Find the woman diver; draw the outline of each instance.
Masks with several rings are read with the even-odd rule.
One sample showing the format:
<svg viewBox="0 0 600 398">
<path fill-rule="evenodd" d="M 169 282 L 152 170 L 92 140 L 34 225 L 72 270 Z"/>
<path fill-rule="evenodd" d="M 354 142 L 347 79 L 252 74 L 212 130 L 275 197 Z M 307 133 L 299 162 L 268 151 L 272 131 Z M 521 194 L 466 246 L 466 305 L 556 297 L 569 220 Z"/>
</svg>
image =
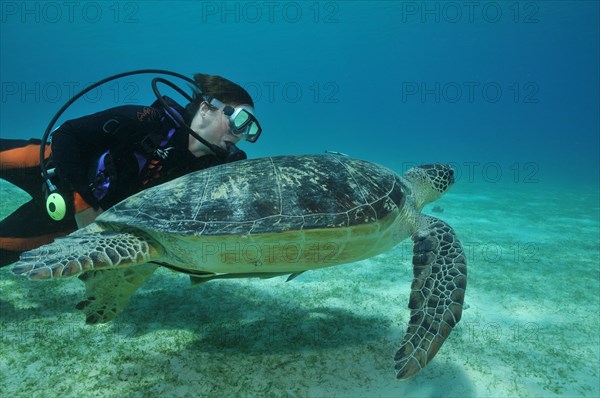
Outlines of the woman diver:
<svg viewBox="0 0 600 398">
<path fill-rule="evenodd" d="M 13 263 L 23 251 L 30 250 L 52 241 L 92 222 L 104 210 L 137 192 L 189 173 L 216 165 L 246 158 L 246 154 L 235 146 L 241 140 L 256 142 L 262 130 L 254 114 L 254 104 L 249 94 L 240 86 L 220 76 L 195 73 L 194 79 L 184 78 L 193 85 L 193 97 L 188 96 L 180 89 L 164 79 L 157 78 L 152 81 L 157 100 L 151 106 L 125 105 L 67 121 L 52 133 L 51 147 L 45 145 L 51 126 L 71 102 L 64 107 L 50 125 L 43 140 L 18 140 L 0 139 L 0 177 L 27 192 L 32 198 L 0 222 L 0 267 Z M 156 87 L 156 81 L 170 85 L 190 100 L 185 108 L 166 96 L 161 96 Z M 150 72 L 146 71 L 133 71 L 118 76 Z M 94 85 L 118 78 L 114 76 Z M 56 197 L 54 190 L 58 190 L 61 194 Z M 42 150 L 44 162 L 40 164 Z M 182 76 L 168 71 L 169 75 Z M 47 185 L 50 189 L 41 189 Z"/>
</svg>

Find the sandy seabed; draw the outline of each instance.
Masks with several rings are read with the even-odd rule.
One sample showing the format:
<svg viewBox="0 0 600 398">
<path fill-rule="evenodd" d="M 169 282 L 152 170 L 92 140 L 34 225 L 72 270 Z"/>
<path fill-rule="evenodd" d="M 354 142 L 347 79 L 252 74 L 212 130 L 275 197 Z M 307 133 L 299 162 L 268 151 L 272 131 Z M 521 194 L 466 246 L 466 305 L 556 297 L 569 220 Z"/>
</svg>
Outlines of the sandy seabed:
<svg viewBox="0 0 600 398">
<path fill-rule="evenodd" d="M 83 296 L 83 284 L 76 278 L 35 283 L 13 276 L 7 268 L 0 270 L 0 397 L 88 396 L 107 397 L 287 396 L 332 397 L 366 396 L 423 397 L 451 396 L 472 397 L 600 397 L 599 202 L 598 189 L 547 187 L 536 184 L 492 184 L 483 182 L 456 185 L 450 193 L 423 211 L 446 220 L 458 233 L 468 257 L 468 287 L 462 320 L 432 362 L 415 377 L 405 382 L 395 380 L 393 357 L 403 337 L 409 315 L 407 306 L 411 280 L 412 245 L 408 239 L 389 252 L 362 262 L 307 272 L 287 283 L 284 276 L 268 280 L 216 280 L 191 288 L 187 276 L 160 268 L 113 323 L 96 326 L 85 326 L 83 314 L 73 307 Z M 24 197 L 2 181 L 0 218 L 10 212 Z M 443 212 L 431 212 L 436 204 Z"/>
</svg>

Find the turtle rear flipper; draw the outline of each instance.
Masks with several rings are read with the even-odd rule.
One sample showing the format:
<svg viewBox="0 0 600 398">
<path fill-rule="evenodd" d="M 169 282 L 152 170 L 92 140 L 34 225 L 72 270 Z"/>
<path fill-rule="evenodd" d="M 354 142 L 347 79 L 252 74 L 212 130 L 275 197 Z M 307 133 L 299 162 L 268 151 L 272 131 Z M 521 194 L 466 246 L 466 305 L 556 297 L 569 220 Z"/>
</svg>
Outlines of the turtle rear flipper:
<svg viewBox="0 0 600 398">
<path fill-rule="evenodd" d="M 421 216 L 417 231 L 412 238 L 415 244 L 413 257 L 414 277 L 411 287 L 409 306 L 411 313 L 409 325 L 400 348 L 395 355 L 397 379 L 406 379 L 414 375 L 433 358 L 461 317 L 466 286 L 466 261 L 461 244 L 451 227 L 441 220 L 427 216 Z"/>
<path fill-rule="evenodd" d="M 128 267 L 143 264 L 158 258 L 160 251 L 156 243 L 146 239 L 142 235 L 126 232 L 104 232 L 90 233 L 83 230 L 79 230 L 65 237 L 56 239 L 53 243 L 23 253 L 11 272 L 36 280 L 75 276 L 84 272 L 96 269 L 104 269 Z"/>
<path fill-rule="evenodd" d="M 110 269 L 98 271 L 91 271 L 80 275 L 79 278 L 86 284 L 86 292 L 87 298 L 76 305 L 76 308 L 84 311 L 86 315 L 86 323 L 90 324 L 103 323 L 107 322 L 115 318 L 127 304 L 131 297 L 137 290 L 152 274 L 158 266 L 157 264 L 143 264 L 135 267 Z"/>
</svg>

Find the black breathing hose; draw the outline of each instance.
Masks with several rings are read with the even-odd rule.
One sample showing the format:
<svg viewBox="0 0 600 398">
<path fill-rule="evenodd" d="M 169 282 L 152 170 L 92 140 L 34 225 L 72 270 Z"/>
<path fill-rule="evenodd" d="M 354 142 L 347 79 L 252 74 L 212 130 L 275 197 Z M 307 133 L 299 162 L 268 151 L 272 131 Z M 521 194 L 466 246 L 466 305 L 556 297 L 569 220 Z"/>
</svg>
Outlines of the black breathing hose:
<svg viewBox="0 0 600 398">
<path fill-rule="evenodd" d="M 141 69 L 113 75 L 97 82 L 87 87 L 75 95 L 62 106 L 49 123 L 42 137 L 40 148 L 40 166 L 42 177 L 46 182 L 52 192 L 56 189 L 51 183 L 45 163 L 44 155 L 50 134 L 56 122 L 62 115 L 74 102 L 87 93 L 97 87 L 113 80 L 128 76 L 142 74 L 162 74 L 176 77 L 186 81 L 201 92 L 195 81 L 187 76 L 175 72 L 159 69 Z M 165 110 L 179 122 L 181 127 L 187 130 L 188 133 L 208 147 L 219 158 L 225 158 L 227 155 L 227 151 L 220 147 L 210 143 L 201 137 L 189 127 L 177 113 L 173 112 L 169 112 L 170 108 L 156 87 L 156 83 L 160 82 L 167 85 L 175 90 L 191 102 L 192 98 L 180 88 L 165 79 L 159 78 L 155 78 L 152 82 L 152 88 L 158 100 Z"/>
</svg>

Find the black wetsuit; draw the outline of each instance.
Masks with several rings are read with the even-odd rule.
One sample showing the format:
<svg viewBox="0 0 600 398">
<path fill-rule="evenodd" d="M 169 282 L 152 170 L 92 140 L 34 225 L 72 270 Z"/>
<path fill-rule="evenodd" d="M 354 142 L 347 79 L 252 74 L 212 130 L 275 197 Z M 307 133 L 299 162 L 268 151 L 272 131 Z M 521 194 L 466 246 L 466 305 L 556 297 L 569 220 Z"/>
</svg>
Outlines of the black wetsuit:
<svg viewBox="0 0 600 398">
<path fill-rule="evenodd" d="M 52 134 L 51 164 L 56 170 L 62 192 L 76 192 L 92 207 L 106 209 L 127 197 L 142 190 L 176 178 L 185 174 L 229 161 L 212 155 L 207 155 L 197 158 L 188 150 L 189 136 L 164 110 L 157 102 L 150 106 L 120 106 L 66 122 Z M 67 234 L 76 229 L 72 210 L 62 222 L 52 221 L 46 213 L 38 160 L 35 164 L 14 162 L 25 149 L 39 153 L 39 140 L 0 140 L 0 177 L 22 188 L 33 198 L 0 222 L 0 267 L 16 261 L 21 252 L 52 241 L 55 237 Z M 171 100 L 165 97 L 170 107 L 181 115 L 188 124 L 190 117 L 185 110 Z"/>
</svg>

